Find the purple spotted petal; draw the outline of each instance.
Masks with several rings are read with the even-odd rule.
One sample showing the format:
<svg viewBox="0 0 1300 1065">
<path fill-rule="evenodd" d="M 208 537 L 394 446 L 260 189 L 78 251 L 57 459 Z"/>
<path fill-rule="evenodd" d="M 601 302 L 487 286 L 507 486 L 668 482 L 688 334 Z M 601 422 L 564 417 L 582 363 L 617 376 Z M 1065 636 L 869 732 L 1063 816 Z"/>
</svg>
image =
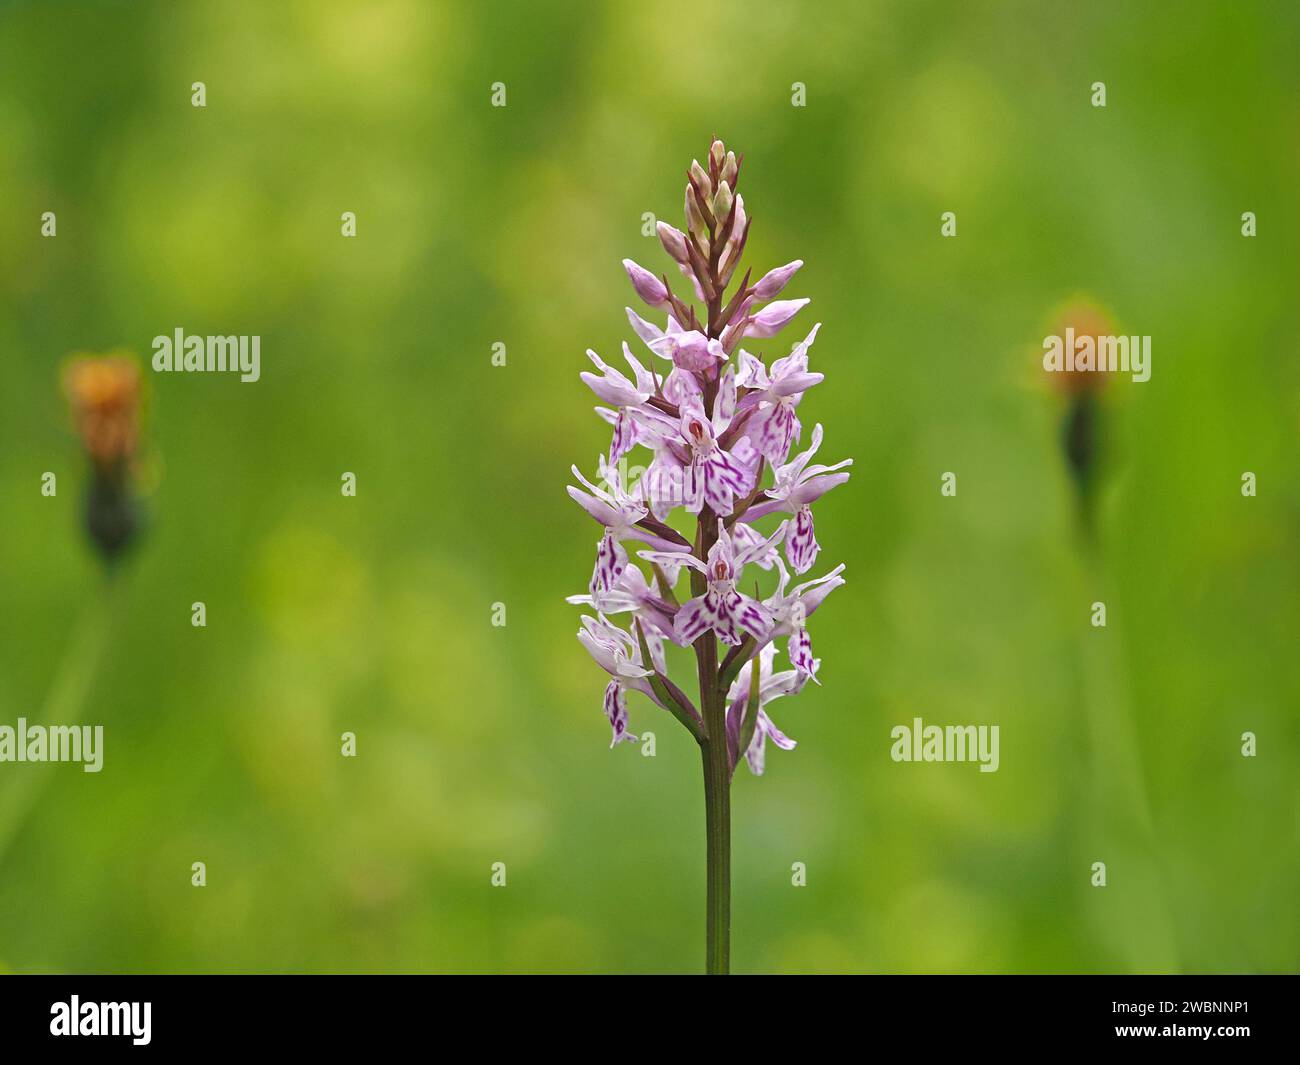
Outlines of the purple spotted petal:
<svg viewBox="0 0 1300 1065">
<path fill-rule="evenodd" d="M 815 675 L 815 663 L 812 655 L 810 635 L 805 628 L 798 628 L 788 641 L 788 656 L 795 670 L 806 675 L 817 683 Z"/>
<path fill-rule="evenodd" d="M 734 600 L 734 615 L 738 624 L 757 639 L 762 639 L 775 623 L 771 614 L 755 599 L 737 592 L 733 592 Z"/>
<path fill-rule="evenodd" d="M 813 518 L 810 507 L 805 506 L 800 508 L 796 515 L 793 526 L 786 539 L 786 553 L 789 561 L 796 572 L 801 574 L 806 572 L 813 565 L 819 550 L 819 545 L 815 539 Z"/>
<path fill-rule="evenodd" d="M 754 473 L 726 451 L 716 450 L 704 461 L 704 497 L 716 513 L 723 517 L 731 515 L 735 497 L 746 494 L 752 487 Z"/>
<path fill-rule="evenodd" d="M 628 559 L 626 552 L 608 529 L 599 544 L 596 561 L 589 587 L 592 597 L 609 592 L 614 587 L 627 565 Z"/>
<path fill-rule="evenodd" d="M 706 595 L 694 598 L 683 604 L 677 612 L 674 623 L 674 641 L 681 646 L 688 646 L 714 625 L 716 615 L 714 606 L 710 601 L 710 595 Z"/>
<path fill-rule="evenodd" d="M 715 617 L 713 627 L 719 639 L 730 645 L 738 645 L 742 639 L 740 632 L 742 624 L 743 597 L 732 589 L 728 594 L 710 590 L 706 595 L 707 599 L 711 600 L 714 607 Z"/>
<path fill-rule="evenodd" d="M 633 419 L 626 409 L 620 409 L 613 426 L 613 433 L 609 453 L 609 460 L 611 465 L 617 464 L 620 458 L 627 454 L 637 442 L 636 425 Z"/>
<path fill-rule="evenodd" d="M 611 681 L 605 690 L 603 703 L 605 712 L 611 726 L 613 735 L 611 742 L 611 748 L 623 741 L 637 741 L 639 737 L 627 731 L 628 723 L 628 714 L 625 694 L 621 685 L 616 681 Z"/>
<path fill-rule="evenodd" d="M 756 445 L 769 462 L 775 466 L 785 462 L 798 427 L 798 419 L 793 407 L 787 403 L 778 403 L 758 414 L 759 422 Z"/>
</svg>

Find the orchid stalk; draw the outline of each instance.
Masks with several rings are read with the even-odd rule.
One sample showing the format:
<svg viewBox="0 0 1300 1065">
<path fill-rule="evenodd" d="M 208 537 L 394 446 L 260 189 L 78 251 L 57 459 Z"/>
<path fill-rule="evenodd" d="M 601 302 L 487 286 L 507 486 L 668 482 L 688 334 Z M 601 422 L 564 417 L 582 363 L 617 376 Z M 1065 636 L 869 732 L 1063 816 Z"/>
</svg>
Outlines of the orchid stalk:
<svg viewBox="0 0 1300 1065">
<path fill-rule="evenodd" d="M 811 462 L 823 442 L 822 425 L 814 427 L 808 449 L 790 456 L 801 440 L 800 401 L 824 376 L 808 367 L 818 325 L 769 365 L 742 344 L 776 337 L 809 301 L 777 298 L 803 263 L 797 259 L 751 282 L 751 272 L 738 273 L 752 221 L 737 190 L 743 160 L 714 139 L 704 166 L 694 160 L 687 172 L 684 230 L 658 222 L 659 241 L 691 289 L 685 299 L 674 292 L 667 273 L 657 275 L 628 259 L 623 264 L 637 296 L 665 321 L 662 327 L 627 309 L 631 329 L 649 353 L 639 357 L 623 343 L 627 374 L 588 350 L 595 371 L 579 375 L 603 404 L 595 410 L 612 428 L 612 440 L 591 481 L 575 466 L 570 494 L 603 529 L 587 594 L 568 597 L 595 612 L 583 615 L 578 639 L 609 676 L 602 706 L 613 732 L 611 748 L 638 738 L 629 729 L 629 693 L 637 693 L 677 719 L 697 741 L 702 753 L 706 824 L 706 972 L 727 973 L 730 955 L 730 788 L 741 759 L 755 776 L 764 773 L 767 744 L 789 751 L 796 743 L 777 728 L 766 708 L 779 697 L 796 695 L 817 677 L 821 661 L 813 657 L 807 619 L 843 580 L 843 566 L 790 587 L 790 569 L 802 576 L 815 566 L 819 550 L 811 507 L 824 493 L 848 480 L 850 459 L 828 466 Z M 694 649 L 697 688 L 694 702 L 669 675 L 667 644 Z M 766 597 L 745 581 L 746 569 L 768 571 L 776 584 Z M 650 455 L 634 484 L 625 473 L 628 455 L 640 447 Z M 776 670 L 776 655 L 783 648 L 791 668 Z"/>
</svg>

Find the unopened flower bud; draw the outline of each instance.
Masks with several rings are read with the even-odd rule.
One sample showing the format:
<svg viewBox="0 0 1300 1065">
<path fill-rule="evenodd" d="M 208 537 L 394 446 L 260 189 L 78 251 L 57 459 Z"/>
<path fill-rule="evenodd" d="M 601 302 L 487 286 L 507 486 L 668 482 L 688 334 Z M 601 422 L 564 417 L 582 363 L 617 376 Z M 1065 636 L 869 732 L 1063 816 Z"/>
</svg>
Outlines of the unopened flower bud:
<svg viewBox="0 0 1300 1065">
<path fill-rule="evenodd" d="M 684 233 L 665 222 L 659 221 L 656 228 L 660 240 L 666 252 L 678 263 L 684 265 L 689 264 L 690 259 L 687 247 L 687 239 Z"/>
<path fill-rule="evenodd" d="M 714 167 L 720 167 L 722 164 L 726 155 L 726 151 L 725 146 L 722 141 L 715 139 L 712 143 L 710 153 Z"/>
<path fill-rule="evenodd" d="M 713 192 L 713 187 L 712 182 L 707 172 L 697 160 L 693 160 L 691 165 L 690 172 L 697 186 L 705 197 L 711 196 Z"/>
<path fill-rule="evenodd" d="M 733 199 L 731 187 L 724 181 L 719 183 L 718 187 L 712 202 L 712 210 L 715 218 L 720 224 L 726 220 L 731 210 Z"/>
<path fill-rule="evenodd" d="M 735 214 L 732 227 L 720 257 L 720 264 L 723 279 L 728 282 L 738 262 L 740 250 L 740 243 L 743 239 L 747 225 L 747 217 L 745 212 L 743 196 L 736 195 Z"/>
<path fill-rule="evenodd" d="M 630 259 L 624 259 L 623 265 L 639 297 L 649 305 L 655 307 L 660 306 L 668 302 L 668 292 L 662 281 Z"/>
<path fill-rule="evenodd" d="M 790 321 L 797 312 L 810 301 L 806 298 L 801 299 L 773 301 L 755 315 L 745 331 L 745 336 L 763 338 L 773 336 Z"/>
<path fill-rule="evenodd" d="M 736 175 L 738 170 L 738 164 L 734 152 L 727 152 L 720 174 L 720 178 L 734 188 Z"/>
<path fill-rule="evenodd" d="M 803 264 L 802 260 L 795 260 L 785 265 L 774 269 L 763 276 L 755 285 L 753 291 L 755 298 L 761 302 L 775 298 L 784 288 L 792 276 L 800 269 Z"/>
<path fill-rule="evenodd" d="M 707 230 L 702 216 L 695 201 L 692 186 L 688 184 L 685 191 L 685 214 L 689 231 L 699 239 L 707 238 Z"/>
</svg>

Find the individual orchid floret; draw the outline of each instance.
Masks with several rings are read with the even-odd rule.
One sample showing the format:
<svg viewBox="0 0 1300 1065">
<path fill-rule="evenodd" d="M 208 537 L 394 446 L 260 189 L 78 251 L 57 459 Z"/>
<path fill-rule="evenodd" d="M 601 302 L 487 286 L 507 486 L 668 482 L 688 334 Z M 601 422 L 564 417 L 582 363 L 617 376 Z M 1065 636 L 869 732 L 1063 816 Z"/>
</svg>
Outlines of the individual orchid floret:
<svg viewBox="0 0 1300 1065">
<path fill-rule="evenodd" d="M 663 281 L 630 259 L 624 259 L 623 265 L 635 290 L 640 298 L 649 305 L 656 307 L 669 303 L 669 293 Z"/>
<path fill-rule="evenodd" d="M 811 642 L 806 625 L 807 620 L 833 590 L 846 582 L 840 575 L 846 567 L 841 564 L 824 576 L 797 585 L 787 594 L 789 575 L 783 563 L 777 557 L 776 562 L 780 575 L 777 590 L 762 603 L 775 621 L 767 637 L 772 641 L 789 635 L 787 654 L 793 666 L 814 681 L 820 661 L 812 657 Z"/>
<path fill-rule="evenodd" d="M 603 362 L 595 352 L 589 349 L 587 355 L 599 371 L 600 375 L 587 371 L 581 372 L 579 376 L 602 401 L 619 407 L 640 405 L 655 391 L 655 378 L 632 354 L 625 342 L 623 348 L 624 357 L 634 374 L 635 382 L 615 368 Z"/>
<path fill-rule="evenodd" d="M 639 432 L 653 443 L 657 456 L 643 479 L 645 495 L 656 516 L 662 518 L 672 506 L 683 505 L 691 513 L 699 514 L 707 503 L 717 515 L 730 516 L 736 498 L 752 491 L 755 471 L 720 445 L 719 438 L 731 423 L 727 395 L 734 396 L 734 375 L 730 371 L 723 376 L 713 419 L 706 416 L 702 403 L 695 396 L 683 404 L 680 418 L 675 424 L 655 412 L 639 411 L 634 413 Z"/>
<path fill-rule="evenodd" d="M 771 720 L 764 709 L 765 705 L 785 695 L 799 693 L 808 677 L 796 670 L 773 673 L 775 646 L 769 643 L 759 654 L 758 708 L 753 736 L 744 755 L 752 774 L 761 776 L 765 768 L 765 746 L 768 739 L 783 750 L 793 750 L 797 742 L 782 733 Z M 754 659 L 743 666 L 728 692 L 727 698 L 730 705 L 727 718 L 728 733 L 733 743 L 738 741 L 741 723 L 747 709 Z"/>
<path fill-rule="evenodd" d="M 683 332 L 675 317 L 669 316 L 666 329 L 662 330 L 638 316 L 630 307 L 625 310 L 633 329 L 653 353 L 674 363 L 673 368 L 663 381 L 661 389 L 664 399 L 673 404 L 680 405 L 688 399 L 701 396 L 701 384 L 695 372 L 677 365 L 674 356 L 674 343 L 667 339 Z M 714 362 L 727 358 L 719 343 L 718 348 L 708 347 Z"/>
<path fill-rule="evenodd" d="M 786 325 L 803 306 L 811 301 L 806 298 L 792 300 L 780 300 L 770 303 L 755 315 L 750 318 L 744 332 L 746 337 L 763 338 L 772 337 Z"/>
<path fill-rule="evenodd" d="M 794 515 L 795 521 L 785 543 L 786 555 L 797 574 L 806 572 L 814 563 L 820 548 L 815 538 L 811 504 L 831 489 L 849 480 L 851 474 L 839 471 L 853 463 L 850 458 L 830 466 L 818 464 L 809 465 L 809 461 L 821 445 L 823 434 L 822 426 L 818 423 L 813 432 L 810 447 L 787 464 L 774 469 L 774 486 L 766 491 L 767 498 L 751 506 L 744 515 L 744 521 L 753 522 L 773 512 L 782 511 Z"/>
<path fill-rule="evenodd" d="M 612 677 L 604 693 L 603 707 L 613 732 L 610 748 L 625 740 L 636 741 L 639 737 L 628 732 L 627 689 L 640 691 L 658 705 L 663 706 L 647 678 L 652 677 L 652 671 L 643 667 L 638 643 L 626 632 L 607 621 L 604 617 L 594 618 L 584 615 L 581 619 L 583 629 L 578 632 L 578 638 L 593 658 Z"/>
<path fill-rule="evenodd" d="M 648 583 L 638 566 L 626 566 L 612 586 L 586 595 L 576 595 L 565 597 L 570 604 L 591 606 L 603 615 L 629 612 L 640 622 L 650 646 L 652 660 L 660 673 L 667 673 L 661 637 L 673 638 L 673 618 L 676 608 L 663 598 L 656 578 Z"/>
<path fill-rule="evenodd" d="M 672 361 L 675 367 L 694 372 L 702 372 L 714 369 L 719 362 L 726 360 L 727 356 L 720 341 L 709 338 L 697 330 L 667 332 L 658 340 L 650 345 L 655 352 Z"/>
<path fill-rule="evenodd" d="M 589 491 L 585 492 L 573 486 L 568 487 L 568 494 L 617 540 L 635 539 L 664 552 L 680 552 L 688 550 L 686 546 L 671 541 L 638 525 L 646 516 L 648 511 L 638 492 L 630 492 L 623 487 L 621 473 L 617 467 L 606 463 L 603 457 L 599 461 L 598 474 L 607 487 L 602 488 L 587 480 L 576 466 L 571 467 L 573 474 Z"/>
<path fill-rule="evenodd" d="M 779 543 L 787 530 L 784 522 L 770 538 L 737 552 L 723 522 L 719 519 L 717 540 L 710 549 L 706 562 L 691 555 L 675 555 L 668 560 L 685 564 L 705 575 L 707 586 L 705 593 L 688 601 L 677 612 L 674 625 L 675 642 L 684 647 L 712 629 L 724 643 L 735 645 L 742 641 L 742 630 L 761 640 L 775 622 L 762 603 L 738 591 L 736 586 L 747 563 L 762 553 L 772 544 Z M 640 556 L 649 561 L 659 561 L 660 557 L 656 552 L 641 551 Z"/>
<path fill-rule="evenodd" d="M 783 290 L 790 279 L 803 265 L 803 260 L 795 260 L 785 265 L 774 269 L 763 276 L 752 288 L 752 296 L 759 301 L 773 300 Z"/>
<path fill-rule="evenodd" d="M 597 375 L 587 371 L 580 373 L 580 378 L 604 401 L 613 404 L 615 408 L 612 412 L 600 407 L 596 408 L 597 413 L 612 425 L 613 431 L 609 453 L 610 462 L 615 463 L 637 443 L 635 423 L 628 413 L 629 409 L 641 406 L 660 388 L 660 382 L 656 375 L 645 368 L 624 342 L 623 354 L 636 380 L 631 380 L 621 372 L 603 362 L 594 351 L 588 350 L 587 355 L 601 373 Z"/>
<path fill-rule="evenodd" d="M 820 324 L 814 326 L 806 338 L 794 347 L 789 355 L 774 361 L 770 375 L 758 358 L 742 351 L 738 358 L 740 368 L 736 384 L 750 390 L 741 402 L 741 409 L 758 408 L 747 423 L 747 432 L 761 453 L 775 466 L 786 463 L 791 445 L 801 436 L 801 426 L 796 411 L 804 392 L 822 381 L 825 375 L 808 371 L 808 350 L 814 341 Z"/>
</svg>

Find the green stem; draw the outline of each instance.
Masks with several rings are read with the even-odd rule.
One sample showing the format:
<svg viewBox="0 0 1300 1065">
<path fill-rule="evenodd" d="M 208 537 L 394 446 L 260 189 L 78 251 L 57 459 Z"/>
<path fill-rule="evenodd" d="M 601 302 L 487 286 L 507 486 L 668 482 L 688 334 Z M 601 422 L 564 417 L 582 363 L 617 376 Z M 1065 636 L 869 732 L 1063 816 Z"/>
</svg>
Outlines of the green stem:
<svg viewBox="0 0 1300 1065">
<path fill-rule="evenodd" d="M 1087 814 L 1084 824 L 1092 849 L 1110 855 L 1110 868 L 1146 868 L 1145 876 L 1134 876 L 1128 894 L 1134 904 L 1127 915 L 1116 914 L 1108 907 L 1093 904 L 1102 935 L 1134 972 L 1176 972 L 1180 969 L 1176 927 L 1164 888 L 1160 842 L 1153 817 L 1130 695 L 1126 689 L 1122 614 L 1116 608 L 1101 555 L 1089 555 L 1088 597 L 1078 597 L 1084 603 L 1094 598 L 1110 605 L 1112 614 L 1105 630 L 1079 626 L 1080 690 L 1090 748 L 1090 792 L 1082 805 Z"/>
<path fill-rule="evenodd" d="M 703 761 L 706 826 L 706 974 L 728 974 L 730 959 L 730 790 L 731 770 L 726 727 L 725 690 L 719 668 L 716 635 L 711 630 L 695 641 L 703 735 L 700 739 Z M 712 219 L 705 204 L 700 202 L 701 213 L 711 231 L 709 255 L 702 281 L 704 290 L 712 295 L 707 301 L 707 330 L 710 338 L 719 339 L 723 330 L 722 310 L 725 286 L 720 278 L 720 259 L 724 243 L 726 219 Z M 699 560 L 706 560 L 717 537 L 717 517 L 708 505 L 699 512 L 694 550 Z M 714 412 L 718 381 L 704 380 L 704 401 L 706 410 Z M 691 571 L 692 595 L 705 595 L 708 585 L 702 573 Z M 710 157 L 710 171 L 716 180 L 718 163 Z"/>
<path fill-rule="evenodd" d="M 702 637 L 697 648 L 702 708 L 707 734 L 701 744 L 703 763 L 706 823 L 706 926 L 706 973 L 725 974 L 729 971 L 730 936 L 730 845 L 729 762 L 726 737 L 725 710 L 718 685 L 717 649 L 715 636 L 711 632 Z"/>
<path fill-rule="evenodd" d="M 34 722 L 41 725 L 77 723 L 112 630 L 113 607 L 117 582 L 111 573 L 105 586 L 91 596 L 55 675 L 55 679 Z M 8 789 L 0 797 L 0 866 L 50 776 L 51 762 L 42 762 L 25 766 L 25 772 L 16 774 Z"/>
<path fill-rule="evenodd" d="M 724 751 L 722 760 L 714 753 L 721 745 L 707 743 L 703 748 L 705 787 L 707 850 L 707 905 L 706 972 L 710 974 L 727 974 L 729 970 L 730 944 L 730 826 L 729 793 Z"/>
</svg>

